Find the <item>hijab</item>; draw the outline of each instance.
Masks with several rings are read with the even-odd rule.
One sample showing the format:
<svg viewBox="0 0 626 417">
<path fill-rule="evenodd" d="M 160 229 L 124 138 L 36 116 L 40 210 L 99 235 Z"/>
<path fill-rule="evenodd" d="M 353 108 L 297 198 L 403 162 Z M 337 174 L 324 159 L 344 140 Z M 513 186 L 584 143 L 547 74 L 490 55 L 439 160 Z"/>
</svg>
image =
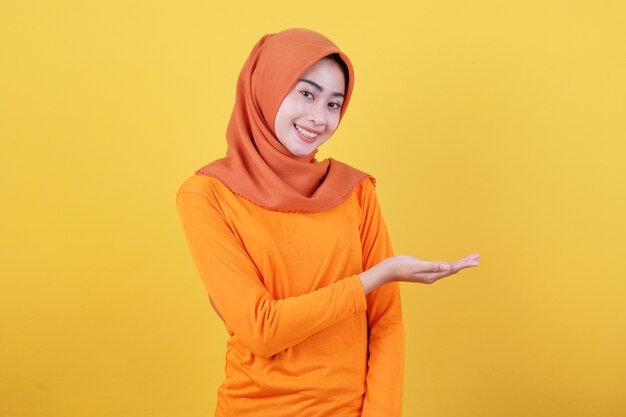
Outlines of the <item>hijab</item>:
<svg viewBox="0 0 626 417">
<path fill-rule="evenodd" d="M 354 188 L 366 178 L 374 179 L 370 175 L 331 158 L 321 161 L 316 160 L 317 149 L 308 155 L 296 156 L 286 149 L 277 138 L 274 129 L 275 116 L 284 98 L 292 89 L 301 75 L 316 62 L 331 54 L 337 53 L 348 69 L 344 99 L 340 115 L 340 121 L 346 110 L 354 85 L 353 67 L 349 59 L 334 43 L 324 36 L 308 29 L 294 28 L 263 36 L 255 45 L 242 68 L 237 83 L 235 103 L 227 129 L 227 152 L 225 157 L 212 162 L 197 170 L 195 174 L 215 177 L 233 192 L 266 209 L 288 212 L 313 213 L 327 210 L 337 206 L 348 197 Z"/>
</svg>

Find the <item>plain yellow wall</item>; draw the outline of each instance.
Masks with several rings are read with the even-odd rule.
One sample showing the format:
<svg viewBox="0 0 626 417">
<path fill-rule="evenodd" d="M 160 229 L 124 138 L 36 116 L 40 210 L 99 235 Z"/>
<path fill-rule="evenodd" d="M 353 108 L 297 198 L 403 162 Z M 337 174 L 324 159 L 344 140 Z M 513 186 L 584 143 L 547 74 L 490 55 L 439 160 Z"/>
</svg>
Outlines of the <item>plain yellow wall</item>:
<svg viewBox="0 0 626 417">
<path fill-rule="evenodd" d="M 4 417 L 196 417 L 212 415 L 223 370 L 226 332 L 211 307 L 189 255 L 175 209 L 175 191 L 194 170 L 225 153 L 225 128 L 233 103 L 236 77 L 250 49 L 263 34 L 291 27 L 305 27 L 325 33 L 350 55 L 356 70 L 355 92 L 347 115 L 335 136 L 319 151 L 376 175 L 380 199 L 396 251 L 427 259 L 452 260 L 476 250 L 482 254 L 481 266 L 430 286 L 402 284 L 407 344 L 405 417 L 626 416 L 626 287 L 623 261 L 626 248 L 626 5 L 625 1 L 472 1 L 338 2 L 60 1 L 2 2 L 0 9 L 0 175 L 2 199 L 0 222 L 0 415 Z"/>
</svg>

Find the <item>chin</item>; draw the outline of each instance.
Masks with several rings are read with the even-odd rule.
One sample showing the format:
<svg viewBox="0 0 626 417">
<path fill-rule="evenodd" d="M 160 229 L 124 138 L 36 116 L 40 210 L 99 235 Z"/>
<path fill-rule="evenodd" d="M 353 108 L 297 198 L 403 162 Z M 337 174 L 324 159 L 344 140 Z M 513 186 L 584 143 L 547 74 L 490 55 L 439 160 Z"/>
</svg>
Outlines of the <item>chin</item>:
<svg viewBox="0 0 626 417">
<path fill-rule="evenodd" d="M 295 152 L 291 151 L 290 152 L 295 156 L 299 156 L 299 157 L 308 155 L 315 151 L 316 149 L 317 148 L 312 148 L 312 149 L 307 151 L 305 150 L 300 150 Z"/>
<path fill-rule="evenodd" d="M 285 146 L 284 142 L 283 145 L 292 155 L 297 156 L 305 156 L 310 154 L 318 148 L 319 144 L 317 143 L 308 144 L 302 143 L 301 139 L 295 138 L 293 141 L 289 142 L 291 146 Z"/>
</svg>

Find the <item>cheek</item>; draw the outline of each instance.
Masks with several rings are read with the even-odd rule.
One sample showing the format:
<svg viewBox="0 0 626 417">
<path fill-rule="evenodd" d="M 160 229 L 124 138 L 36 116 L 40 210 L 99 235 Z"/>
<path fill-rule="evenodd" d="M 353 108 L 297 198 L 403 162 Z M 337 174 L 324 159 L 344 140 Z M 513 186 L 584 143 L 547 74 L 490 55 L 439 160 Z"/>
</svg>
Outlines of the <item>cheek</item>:
<svg viewBox="0 0 626 417">
<path fill-rule="evenodd" d="M 338 126 L 340 120 L 340 116 L 339 112 L 335 112 L 328 117 L 328 126 L 330 131 L 334 132 Z"/>
<path fill-rule="evenodd" d="M 278 111 L 275 118 L 274 127 L 275 132 L 278 134 L 284 131 L 285 129 L 285 124 L 287 124 L 289 119 L 289 117 L 286 111 L 285 112 L 286 109 L 281 106 Z"/>
<path fill-rule="evenodd" d="M 291 125 L 294 118 L 298 111 L 297 107 L 298 105 L 288 96 L 283 102 L 277 112 L 275 120 L 275 129 L 285 129 L 285 125 Z"/>
</svg>

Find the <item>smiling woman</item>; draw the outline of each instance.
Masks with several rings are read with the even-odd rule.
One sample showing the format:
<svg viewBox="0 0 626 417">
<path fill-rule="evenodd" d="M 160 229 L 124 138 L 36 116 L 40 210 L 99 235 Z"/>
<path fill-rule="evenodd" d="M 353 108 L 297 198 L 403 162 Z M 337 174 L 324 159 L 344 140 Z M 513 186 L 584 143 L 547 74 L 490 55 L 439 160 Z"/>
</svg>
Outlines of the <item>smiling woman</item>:
<svg viewBox="0 0 626 417">
<path fill-rule="evenodd" d="M 275 121 L 275 131 L 278 139 L 293 155 L 302 156 L 310 154 L 330 138 L 338 126 L 340 118 L 340 112 L 344 99 L 345 85 L 344 74 L 339 64 L 328 58 L 324 58 L 316 63 L 305 72 L 295 86 L 284 99 L 277 113 Z"/>
<path fill-rule="evenodd" d="M 218 391 L 217 416 L 294 416 L 393 417 L 401 414 L 403 388 L 404 338 L 399 281 L 430 283 L 478 263 L 476 254 L 452 263 L 422 261 L 408 255 L 394 255 L 370 175 L 331 158 L 320 162 L 315 157 L 318 148 L 335 133 L 348 105 L 355 80 L 351 62 L 328 38 L 307 29 L 291 29 L 262 37 L 254 47 L 239 76 L 235 105 L 227 130 L 228 151 L 226 157 L 206 165 L 185 181 L 177 193 L 177 207 L 190 249 L 213 306 L 229 333 L 224 381 Z"/>
</svg>

